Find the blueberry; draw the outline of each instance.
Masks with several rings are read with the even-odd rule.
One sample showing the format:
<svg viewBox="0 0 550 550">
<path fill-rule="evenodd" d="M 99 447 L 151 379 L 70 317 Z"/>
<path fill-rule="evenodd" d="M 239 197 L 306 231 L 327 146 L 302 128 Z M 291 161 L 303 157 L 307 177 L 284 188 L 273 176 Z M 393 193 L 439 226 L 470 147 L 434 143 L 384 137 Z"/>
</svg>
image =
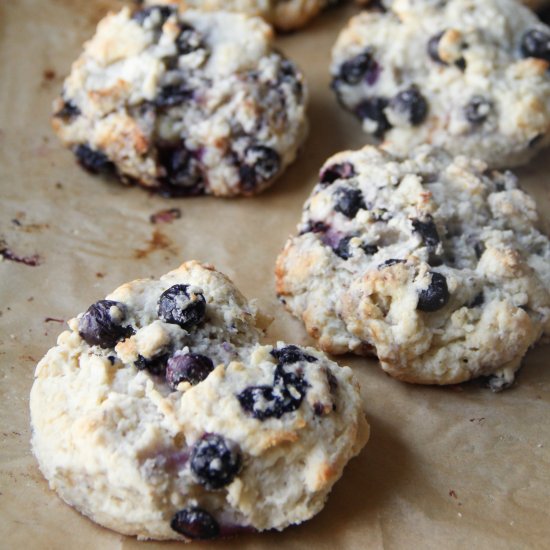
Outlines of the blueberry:
<svg viewBox="0 0 550 550">
<path fill-rule="evenodd" d="M 263 183 L 273 178 L 280 171 L 281 160 L 279 154 L 273 149 L 269 147 L 261 145 L 255 145 L 247 148 L 244 155 L 244 161 L 239 170 L 240 177 L 243 187 L 247 190 L 251 191 L 259 184 Z"/>
<path fill-rule="evenodd" d="M 221 436 L 217 434 L 205 434 L 193 447 L 191 454 L 191 469 L 197 481 L 208 490 L 214 490 L 219 489 L 231 483 L 240 470 L 242 462 L 240 453 L 237 449 Z"/>
<path fill-rule="evenodd" d="M 103 152 L 91 149 L 88 145 L 80 144 L 74 149 L 74 153 L 80 165 L 85 169 L 94 174 L 105 173 L 111 173 L 115 171 L 115 166 Z"/>
<path fill-rule="evenodd" d="M 206 302 L 204 296 L 201 292 L 190 293 L 189 289 L 189 285 L 181 284 L 177 284 L 164 291 L 161 295 L 158 302 L 158 315 L 160 319 L 168 323 L 176 324 L 187 330 L 198 324 L 204 319 L 206 308 Z"/>
<path fill-rule="evenodd" d="M 341 239 L 335 247 L 332 247 L 333 252 L 338 256 L 344 260 L 346 260 L 350 258 L 352 254 L 351 253 L 349 247 L 350 242 L 353 237 L 349 236 Z"/>
<path fill-rule="evenodd" d="M 196 195 L 204 193 L 204 181 L 199 163 L 190 152 L 182 145 L 178 147 L 159 147 L 157 151 L 158 161 L 160 165 L 164 168 L 166 174 L 162 181 L 169 187 L 176 188 L 181 194 L 192 195 Z"/>
<path fill-rule="evenodd" d="M 329 230 L 329 226 L 323 222 L 314 222 L 308 221 L 302 229 L 301 229 L 299 234 L 302 235 L 310 232 L 315 233 L 324 233 Z"/>
<path fill-rule="evenodd" d="M 137 359 L 134 363 L 135 367 L 139 370 L 146 370 L 154 375 L 160 376 L 164 376 L 167 368 L 168 354 L 162 354 L 155 357 L 148 359 L 139 354 Z"/>
<path fill-rule="evenodd" d="M 476 242 L 474 245 L 474 251 L 476 255 L 477 259 L 480 259 L 483 254 L 484 253 L 486 248 L 483 242 Z"/>
<path fill-rule="evenodd" d="M 389 103 L 387 99 L 380 97 L 374 97 L 365 100 L 358 105 L 355 109 L 356 115 L 362 120 L 366 119 L 374 121 L 377 125 L 375 130 L 373 133 L 375 137 L 382 138 L 387 130 L 391 129 L 391 126 L 384 112 Z"/>
<path fill-rule="evenodd" d="M 275 350 L 271 352 L 279 361 L 274 374 L 273 386 L 264 385 L 248 387 L 236 396 L 241 406 L 246 413 L 257 419 L 262 421 L 272 417 L 279 418 L 284 414 L 296 410 L 300 407 L 309 385 L 300 374 L 285 371 L 283 365 L 303 361 L 311 362 L 317 359 L 306 354 L 296 346 L 288 346 L 279 350 Z"/>
<path fill-rule="evenodd" d="M 363 52 L 350 59 L 342 64 L 340 69 L 339 78 L 347 84 L 358 84 L 364 77 L 370 86 L 375 83 L 378 77 L 380 70 L 378 64 L 373 57 L 371 49 L 368 49 Z"/>
<path fill-rule="evenodd" d="M 377 253 L 379 249 L 377 245 L 365 243 L 360 245 L 360 248 L 368 255 L 373 255 Z"/>
<path fill-rule="evenodd" d="M 422 239 L 424 244 L 429 248 L 435 248 L 440 242 L 440 238 L 438 233 L 437 228 L 431 216 L 428 216 L 424 222 L 418 219 L 412 219 L 411 221 L 415 232 L 419 233 Z"/>
<path fill-rule="evenodd" d="M 278 75 L 278 83 L 290 83 L 292 87 L 294 93 L 300 102 L 303 95 L 303 84 L 298 76 L 296 66 L 292 62 L 285 58 L 281 58 Z"/>
<path fill-rule="evenodd" d="M 493 108 L 492 102 L 481 96 L 474 96 L 466 106 L 464 109 L 465 116 L 469 122 L 475 125 L 481 124 L 487 119 Z"/>
<path fill-rule="evenodd" d="M 236 396 L 243 410 L 248 414 L 261 421 L 273 417 L 281 418 L 282 414 L 279 405 L 279 401 L 274 394 L 274 387 L 268 385 L 252 386 L 247 388 Z"/>
<path fill-rule="evenodd" d="M 174 8 L 167 6 L 152 6 L 152 7 L 137 11 L 132 15 L 132 19 L 137 23 L 141 25 L 145 22 L 145 20 L 152 16 L 158 17 L 158 26 L 162 27 L 167 19 L 174 13 Z"/>
<path fill-rule="evenodd" d="M 81 114 L 79 107 L 69 100 L 65 100 L 61 109 L 54 114 L 54 117 L 63 119 L 68 120 L 75 118 Z"/>
<path fill-rule="evenodd" d="M 217 522 L 212 515 L 203 509 L 198 507 L 188 507 L 177 512 L 172 519 L 170 525 L 173 530 L 191 539 L 211 539 L 219 536 L 220 528 Z"/>
<path fill-rule="evenodd" d="M 471 308 L 477 307 L 483 304 L 484 302 L 484 295 L 483 291 L 481 291 L 473 298 L 471 302 L 468 303 L 466 307 Z"/>
<path fill-rule="evenodd" d="M 406 263 L 406 260 L 393 258 L 385 261 L 378 265 L 378 269 L 383 269 L 401 263 Z"/>
<path fill-rule="evenodd" d="M 132 19 L 141 25 L 145 22 L 145 20 L 152 16 L 158 17 L 158 22 L 157 24 L 160 28 L 164 23 L 174 12 L 173 7 L 165 6 L 153 6 L 135 12 L 132 16 Z"/>
<path fill-rule="evenodd" d="M 154 101 L 155 105 L 162 108 L 175 106 L 183 103 L 193 97 L 193 90 L 184 84 L 176 84 L 172 85 L 167 85 L 161 88 L 157 94 Z"/>
<path fill-rule="evenodd" d="M 339 179 L 348 179 L 354 177 L 356 174 L 355 170 L 352 164 L 348 162 L 344 162 L 329 166 L 322 171 L 320 175 L 320 183 L 324 185 L 332 184 L 335 181 Z"/>
<path fill-rule="evenodd" d="M 323 404 L 319 402 L 315 402 L 313 406 L 314 413 L 316 416 L 320 416 L 324 415 L 325 408 Z"/>
<path fill-rule="evenodd" d="M 211 359 L 203 355 L 192 353 L 186 354 L 178 354 L 171 357 L 168 361 L 166 373 L 166 379 L 170 387 L 175 390 L 180 382 L 186 381 L 193 385 L 195 385 L 205 380 L 210 373 L 214 369 L 214 365 Z"/>
<path fill-rule="evenodd" d="M 550 63 L 550 33 L 537 29 L 530 29 L 522 37 L 520 46 L 521 54 L 525 57 L 533 57 L 542 59 Z"/>
<path fill-rule="evenodd" d="M 103 348 L 113 348 L 119 341 L 128 337 L 133 333 L 133 329 L 128 326 L 122 326 L 121 324 L 125 317 L 126 307 L 122 303 L 109 300 L 100 300 L 89 307 L 79 321 L 78 330 L 81 337 L 90 345 L 97 345 Z M 111 308 L 117 308 L 116 314 L 120 315 L 120 319 L 111 317 Z"/>
<path fill-rule="evenodd" d="M 427 49 L 428 54 L 432 60 L 438 63 L 442 64 L 446 64 L 439 56 L 439 50 L 438 52 L 439 43 L 445 31 L 443 31 L 430 38 L 428 42 Z"/>
<path fill-rule="evenodd" d="M 446 279 L 442 274 L 435 272 L 430 272 L 431 276 L 431 281 L 427 289 L 423 290 L 419 293 L 417 308 L 418 310 L 428 312 L 434 312 L 444 307 L 449 300 L 450 296 Z"/>
<path fill-rule="evenodd" d="M 200 33 L 190 25 L 183 22 L 180 26 L 180 32 L 175 42 L 180 55 L 185 55 L 204 47 Z"/>
<path fill-rule="evenodd" d="M 358 189 L 347 187 L 343 187 L 338 189 L 335 194 L 336 198 L 336 203 L 334 207 L 335 211 L 342 213 L 349 219 L 353 219 L 357 214 L 360 209 L 367 209 L 363 197 L 362 192 Z"/>
<path fill-rule="evenodd" d="M 270 352 L 272 356 L 276 358 L 279 364 L 290 364 L 302 361 L 313 362 L 317 361 L 317 358 L 306 353 L 297 346 L 293 345 L 289 345 L 279 349 L 274 349 Z"/>
<path fill-rule="evenodd" d="M 282 364 L 278 364 L 275 370 L 274 381 L 274 392 L 278 405 L 278 417 L 285 413 L 297 410 L 300 406 L 309 386 L 302 376 L 293 372 L 287 372 Z"/>
<path fill-rule="evenodd" d="M 390 106 L 396 111 L 405 114 L 410 124 L 414 126 L 421 124 L 426 118 L 428 110 L 428 105 L 426 100 L 415 85 L 410 86 L 412 87 L 398 93 L 393 99 Z"/>
</svg>

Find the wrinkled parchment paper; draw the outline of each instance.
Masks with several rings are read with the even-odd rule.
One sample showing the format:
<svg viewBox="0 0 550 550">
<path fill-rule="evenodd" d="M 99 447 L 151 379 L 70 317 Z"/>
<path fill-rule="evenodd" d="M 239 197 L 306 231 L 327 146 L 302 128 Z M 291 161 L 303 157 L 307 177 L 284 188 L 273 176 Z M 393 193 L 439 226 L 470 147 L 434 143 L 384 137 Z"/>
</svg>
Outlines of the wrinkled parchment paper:
<svg viewBox="0 0 550 550">
<path fill-rule="evenodd" d="M 229 275 L 248 297 L 256 297 L 264 310 L 275 318 L 267 338 L 308 343 L 303 327 L 276 302 L 272 272 L 276 255 L 298 221 L 302 205 L 325 158 L 341 149 L 360 147 L 366 140 L 357 123 L 340 109 L 328 87 L 329 50 L 340 28 L 356 9 L 352 5 L 329 10 L 301 32 L 280 37 L 277 45 L 304 68 L 311 89 L 310 135 L 300 159 L 275 186 L 257 198 L 225 200 L 210 198 L 168 200 L 88 175 L 76 166 L 71 154 L 59 145 L 49 128 L 50 105 L 83 41 L 92 35 L 95 23 L 115 1 L 103 0 L 0 0 L 0 237 L 14 254 L 31 258 L 37 253 L 39 265 L 30 266 L 8 260 L 0 263 L 0 547 L 8 549 L 97 549 L 176 548 L 176 544 L 140 543 L 97 526 L 63 503 L 46 485 L 31 454 L 28 400 L 35 364 L 56 339 L 66 320 L 129 279 L 150 275 L 159 276 L 188 258 L 210 262 Z M 404 384 L 387 377 L 373 361 L 345 356 L 337 360 L 353 367 L 361 382 L 365 409 L 372 427 L 372 438 L 362 454 L 351 462 L 334 489 L 323 512 L 307 523 L 284 531 L 240 536 L 231 540 L 200 543 L 200 548 L 288 549 L 431 548 L 550 548 L 550 350 L 548 346 L 529 352 L 515 389 L 495 395 L 475 384 L 446 388 L 420 387 Z M 550 153 L 542 154 L 534 163 L 520 170 L 522 185 L 537 197 L 543 228 L 550 230 Z M 151 224 L 150 215 L 167 208 L 179 208 L 182 216 L 169 223 Z"/>
</svg>

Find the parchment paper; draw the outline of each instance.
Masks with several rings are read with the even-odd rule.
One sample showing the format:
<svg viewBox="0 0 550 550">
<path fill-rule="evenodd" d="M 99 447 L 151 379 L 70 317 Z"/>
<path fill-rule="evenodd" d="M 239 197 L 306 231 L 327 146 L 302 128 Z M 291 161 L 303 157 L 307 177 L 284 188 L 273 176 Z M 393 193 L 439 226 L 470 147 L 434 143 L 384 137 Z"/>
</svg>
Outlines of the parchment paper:
<svg viewBox="0 0 550 550">
<path fill-rule="evenodd" d="M 127 280 L 150 275 L 158 276 L 189 258 L 210 262 L 229 275 L 248 297 L 257 297 L 263 309 L 276 318 L 267 336 L 299 343 L 309 342 L 302 327 L 275 301 L 273 275 L 275 257 L 294 227 L 321 164 L 328 155 L 347 148 L 357 148 L 366 142 L 358 123 L 340 109 L 328 87 L 329 50 L 340 28 L 356 9 L 352 5 L 329 10 L 301 32 L 278 38 L 278 46 L 305 69 L 311 92 L 311 133 L 300 159 L 273 188 L 257 198 L 226 200 L 207 198 L 169 200 L 85 174 L 58 143 L 49 128 L 50 105 L 84 40 L 91 36 L 96 22 L 115 1 L 27 0 L 0 0 L 0 236 L 12 252 L 21 256 L 40 255 L 36 268 L 12 261 L 0 261 L 0 547 L 38 549 L 95 549 L 176 548 L 176 544 L 142 543 L 98 527 L 63 503 L 46 485 L 30 452 L 28 400 L 35 364 L 56 339 L 64 325 L 54 319 L 68 319 Z M 548 345 L 529 352 L 515 389 L 495 395 L 475 384 L 447 388 L 419 387 L 400 383 L 386 376 L 373 361 L 350 357 L 337 358 L 341 364 L 350 364 L 361 381 L 365 407 L 372 429 L 372 438 L 360 456 L 352 461 L 335 487 L 323 512 L 307 523 L 284 531 L 242 536 L 231 540 L 201 543 L 200 548 L 290 549 L 427 548 L 550 548 L 550 370 Z M 520 173 L 523 186 L 537 196 L 543 227 L 550 229 L 549 153 L 544 154 Z M 151 224 L 150 215 L 167 208 L 180 208 L 182 217 L 170 223 Z"/>
</svg>

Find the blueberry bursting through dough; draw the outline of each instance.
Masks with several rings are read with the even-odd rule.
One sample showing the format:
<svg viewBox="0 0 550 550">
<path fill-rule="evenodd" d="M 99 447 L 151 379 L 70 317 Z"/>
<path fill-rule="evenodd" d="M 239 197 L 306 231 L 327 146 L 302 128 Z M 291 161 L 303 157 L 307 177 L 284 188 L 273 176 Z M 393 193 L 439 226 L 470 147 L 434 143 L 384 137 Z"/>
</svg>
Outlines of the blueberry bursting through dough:
<svg viewBox="0 0 550 550">
<path fill-rule="evenodd" d="M 273 30 L 259 18 L 226 12 L 206 13 L 189 10 L 179 13 L 174 6 L 152 6 L 132 13 L 129 9 L 107 15 L 99 24 L 93 38 L 85 44 L 83 52 L 74 64 L 54 105 L 53 127 L 63 143 L 73 151 L 80 165 L 92 174 L 113 174 L 126 183 L 136 183 L 167 196 L 211 194 L 221 196 L 253 195 L 271 185 L 295 158 L 307 131 L 306 114 L 307 92 L 303 76 L 294 64 L 273 48 Z"/>
<path fill-rule="evenodd" d="M 310 335 L 317 339 L 323 350 L 337 354 L 352 352 L 361 355 L 376 353 L 384 370 L 396 378 L 413 383 L 450 384 L 483 376 L 494 391 L 510 386 L 528 348 L 550 334 L 550 241 L 536 229 L 537 215 L 534 200 L 520 189 L 513 173 L 490 170 L 484 162 L 460 156 L 454 158 L 443 150 L 426 146 L 415 149 L 405 158 L 398 158 L 369 145 L 361 150 L 342 152 L 329 159 L 320 172 L 319 180 L 305 204 L 297 236 L 290 238 L 277 261 L 277 293 L 289 311 L 301 319 Z"/>
<path fill-rule="evenodd" d="M 463 154 L 484 160 L 492 167 L 508 167 L 526 163 L 539 151 L 550 144 L 550 28 L 541 22 L 534 13 L 514 0 L 448 0 L 444 2 L 405 0 L 382 0 L 385 10 L 365 11 L 352 18 L 340 34 L 333 49 L 331 72 L 333 88 L 341 104 L 361 121 L 364 130 L 379 140 L 389 152 L 403 156 L 416 146 L 425 143 L 446 148 L 453 155 Z"/>
<path fill-rule="evenodd" d="M 73 320 L 39 364 L 31 394 L 32 447 L 49 485 L 68 503 L 97 522 L 116 531 L 146 539 L 208 539 L 250 530 L 278 529 L 307 520 L 320 510 L 348 460 L 357 454 L 368 439 L 369 429 L 363 414 L 358 385 L 349 368 L 336 365 L 318 350 L 283 344 L 260 345 L 261 317 L 226 277 L 209 266 L 190 261 L 157 280 L 139 280 L 123 285 Z"/>
</svg>

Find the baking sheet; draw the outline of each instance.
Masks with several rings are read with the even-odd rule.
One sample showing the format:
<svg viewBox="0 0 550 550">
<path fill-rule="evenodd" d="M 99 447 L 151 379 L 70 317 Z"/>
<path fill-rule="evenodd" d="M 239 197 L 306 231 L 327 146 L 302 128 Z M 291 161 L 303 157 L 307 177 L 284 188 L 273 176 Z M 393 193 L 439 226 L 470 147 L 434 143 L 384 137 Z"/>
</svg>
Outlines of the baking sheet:
<svg viewBox="0 0 550 550">
<path fill-rule="evenodd" d="M 59 145 L 49 128 L 50 105 L 83 41 L 92 35 L 95 23 L 115 0 L 0 1 L 0 237 L 14 254 L 37 259 L 37 267 L 4 260 L 0 265 L 0 548 L 93 549 L 176 548 L 176 543 L 140 543 L 97 526 L 61 502 L 48 488 L 29 450 L 28 396 L 36 363 L 54 342 L 63 325 L 59 320 L 68 319 L 127 280 L 150 275 L 159 276 L 188 258 L 210 262 L 229 275 L 248 297 L 257 297 L 262 308 L 275 319 L 268 336 L 298 343 L 309 342 L 301 325 L 282 309 L 274 297 L 273 268 L 276 255 L 298 221 L 302 205 L 325 158 L 341 149 L 360 147 L 366 140 L 353 118 L 341 111 L 329 89 L 328 62 L 330 48 L 340 28 L 357 8 L 346 6 L 328 11 L 301 32 L 280 37 L 277 45 L 304 68 L 311 89 L 311 133 L 299 160 L 273 188 L 256 198 L 227 200 L 208 198 L 168 200 L 87 175 L 76 166 L 71 154 Z M 515 389 L 496 395 L 474 384 L 446 388 L 416 387 L 390 379 L 371 361 L 348 356 L 337 359 L 352 366 L 360 381 L 373 437 L 361 455 L 350 463 L 321 514 L 305 524 L 279 533 L 250 534 L 231 540 L 201 543 L 200 548 L 290 549 L 423 548 L 548 548 L 550 542 L 550 371 L 548 345 L 529 352 Z M 550 230 L 550 158 L 544 153 L 520 173 L 523 186 L 536 196 L 544 228 Z M 182 216 L 169 223 L 151 224 L 150 215 L 167 208 L 179 208 Z"/>
</svg>

